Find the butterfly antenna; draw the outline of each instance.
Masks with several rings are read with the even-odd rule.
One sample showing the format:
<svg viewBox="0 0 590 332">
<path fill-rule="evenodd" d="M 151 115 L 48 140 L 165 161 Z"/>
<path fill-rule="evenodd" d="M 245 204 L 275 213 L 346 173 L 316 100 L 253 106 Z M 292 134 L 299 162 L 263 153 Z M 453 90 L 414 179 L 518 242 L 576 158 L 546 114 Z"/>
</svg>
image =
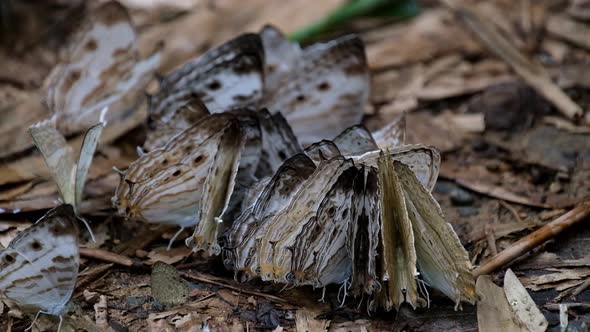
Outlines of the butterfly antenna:
<svg viewBox="0 0 590 332">
<path fill-rule="evenodd" d="M 61 330 L 62 325 L 63 321 L 63 317 L 61 314 L 59 317 L 60 322 L 59 320 L 59 322 L 57 332 L 60 332 Z"/>
<path fill-rule="evenodd" d="M 173 243 L 179 235 L 183 232 L 185 228 L 184 227 L 180 227 L 180 228 L 174 235 L 169 242 L 167 249 L 167 251 L 170 251 L 171 248 Z"/>
<path fill-rule="evenodd" d="M 107 105 L 106 107 L 105 107 L 101 110 L 99 120 L 103 127 L 107 125 L 106 117 L 106 113 L 107 115 L 109 109 Z"/>
<path fill-rule="evenodd" d="M 93 242 L 96 243 L 96 240 L 93 232 L 89 224 L 89 221 L 81 216 L 78 215 L 77 218 L 83 222 L 88 231 Z"/>
</svg>

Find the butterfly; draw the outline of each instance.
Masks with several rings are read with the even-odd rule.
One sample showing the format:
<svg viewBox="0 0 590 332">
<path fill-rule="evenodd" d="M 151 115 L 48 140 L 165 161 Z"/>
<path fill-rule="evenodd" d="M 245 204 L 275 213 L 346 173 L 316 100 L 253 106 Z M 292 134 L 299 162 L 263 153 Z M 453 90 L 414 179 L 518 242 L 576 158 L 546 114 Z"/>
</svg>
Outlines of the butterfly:
<svg viewBox="0 0 590 332">
<path fill-rule="evenodd" d="M 257 277 L 265 280 L 300 285 L 323 287 L 329 284 L 341 284 L 345 292 L 350 289 L 354 295 L 369 294 L 369 308 L 383 307 L 387 310 L 396 309 L 405 301 L 416 307 L 426 303 L 417 292 L 422 291 L 428 298 L 423 282 L 439 290 L 457 302 L 475 300 L 473 279 L 470 273 L 471 267 L 465 251 L 451 227 L 444 220 L 439 207 L 429 190 L 436 180 L 440 158 L 434 149 L 421 146 L 401 146 L 388 150 L 379 150 L 369 132 L 359 125 L 346 130 L 332 141 L 323 141 L 308 147 L 306 151 L 285 161 L 272 178 L 265 181 L 260 192 L 254 195 L 253 203 L 235 220 L 226 234 L 225 263 L 242 281 Z"/>
<path fill-rule="evenodd" d="M 20 233 L 10 243 L 6 249 L 0 250 L 0 298 L 16 302 L 23 310 L 37 312 L 33 325 L 41 313 L 60 317 L 59 330 L 63 320 L 62 316 L 67 313 L 78 275 L 79 259 L 78 234 L 73 206 L 67 204 L 63 204 L 49 211 L 33 225 Z"/>
<path fill-rule="evenodd" d="M 227 113 L 209 115 L 175 136 L 162 147 L 153 150 L 143 155 L 125 171 L 120 173 L 121 178 L 113 199 L 113 205 L 118 209 L 118 213 L 129 219 L 152 223 L 170 224 L 180 226 L 179 230 L 170 242 L 170 246 L 183 229 L 199 224 L 196 231 L 199 237 L 193 241 L 213 253 L 219 250 L 216 238 L 218 223 L 229 202 L 238 168 L 243 140 L 238 120 L 233 114 Z"/>
<path fill-rule="evenodd" d="M 80 206 L 83 196 L 84 186 L 93 157 L 103 130 L 106 124 L 104 119 L 107 112 L 106 108 L 101 111 L 101 115 L 97 124 L 88 129 L 84 137 L 77 160 L 74 159 L 74 153 L 71 146 L 68 145 L 64 136 L 60 133 L 56 127 L 57 118 L 55 116 L 30 127 L 29 131 L 36 146 L 42 155 L 53 180 L 57 185 L 62 203 L 71 205 L 75 213 L 85 224 L 93 240 L 94 236 L 87 221 L 80 216 Z"/>
<path fill-rule="evenodd" d="M 263 66 L 264 56 L 261 39 L 255 34 L 245 34 L 235 38 L 195 59 L 161 79 L 158 93 L 149 97 L 148 138 L 144 145 L 144 149 L 149 151 L 162 146 L 173 136 L 192 125 L 201 117 L 211 111 L 218 112 L 257 105 L 258 101 L 262 97 L 263 81 Z M 149 135 L 158 135 L 157 139 Z"/>
<path fill-rule="evenodd" d="M 136 112 L 129 112 L 138 107 L 144 99 L 143 89 L 152 78 L 153 73 L 160 61 L 160 53 L 156 51 L 146 59 L 140 59 L 137 44 L 137 36 L 126 9 L 117 2 L 111 1 L 100 6 L 83 22 L 71 39 L 65 51 L 65 57 L 52 71 L 46 80 L 46 105 L 56 116 L 58 129 L 65 135 L 77 134 L 98 122 L 101 110 L 107 106 L 109 110 L 107 121 L 113 126 L 108 129 L 108 136 L 112 139 L 124 134 L 130 127 L 138 124 L 145 118 L 135 116 Z M 121 123 L 131 123 L 122 127 Z"/>
<path fill-rule="evenodd" d="M 265 80 L 264 93 L 259 106 L 269 108 L 271 113 L 281 112 L 290 124 L 295 134 L 304 146 L 326 139 L 332 138 L 346 128 L 358 124 L 361 120 L 364 113 L 364 107 L 368 104 L 369 90 L 369 77 L 364 45 L 361 39 L 354 35 L 348 35 L 324 42 L 313 44 L 304 48 L 287 40 L 277 29 L 271 26 L 265 26 L 260 33 L 265 53 Z"/>
<path fill-rule="evenodd" d="M 300 147 L 287 122 L 279 113 L 272 115 L 267 110 L 255 111 L 244 109 L 238 109 L 222 113 L 210 114 L 203 104 L 202 109 L 205 114 L 196 124 L 173 137 L 165 146 L 144 154 L 123 173 L 113 201 L 119 212 L 128 218 L 147 222 L 179 225 L 181 229 L 198 225 L 189 244 L 198 250 L 205 249 L 213 253 L 219 253 L 216 235 L 218 225 L 212 221 L 220 221 L 223 214 L 232 215 L 238 213 L 244 192 L 258 177 L 272 174 L 285 159 L 301 151 Z M 232 199 L 228 201 L 216 196 L 219 192 L 226 193 Z M 216 176 L 214 166 L 218 168 L 220 173 Z M 203 219 L 209 221 L 201 223 Z"/>
<path fill-rule="evenodd" d="M 277 29 L 267 25 L 259 34 L 246 34 L 239 36 L 191 61 L 162 79 L 159 92 L 151 97 L 149 111 L 151 129 L 161 134 L 160 128 L 173 128 L 166 137 L 186 128 L 188 120 L 201 112 L 195 106 L 196 112 L 187 111 L 190 100 L 196 97 L 213 113 L 248 107 L 256 109 L 267 109 L 273 114 L 280 112 L 284 115 L 300 142 L 304 145 L 332 136 L 349 126 L 358 123 L 363 115 L 363 107 L 368 103 L 368 72 L 363 42 L 356 36 L 348 36 L 302 48 L 297 44 L 289 42 Z M 144 148 L 149 150 L 155 147 L 152 139 L 148 139 Z M 165 142 L 167 138 L 162 138 L 159 143 Z"/>
</svg>

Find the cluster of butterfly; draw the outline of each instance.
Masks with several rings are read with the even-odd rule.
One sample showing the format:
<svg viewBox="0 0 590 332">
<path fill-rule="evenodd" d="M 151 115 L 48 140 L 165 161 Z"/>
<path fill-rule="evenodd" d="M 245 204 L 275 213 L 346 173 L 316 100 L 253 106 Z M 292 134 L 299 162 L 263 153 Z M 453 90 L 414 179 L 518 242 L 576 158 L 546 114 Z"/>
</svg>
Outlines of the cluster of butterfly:
<svg viewBox="0 0 590 332">
<path fill-rule="evenodd" d="M 222 254 L 226 265 L 242 280 L 258 278 L 294 285 L 324 286 L 337 283 L 356 296 L 369 295 L 369 309 L 383 308 L 389 311 L 408 301 L 414 308 L 429 302 L 425 283 L 449 296 L 459 306 L 462 301 L 475 302 L 474 282 L 467 254 L 430 193 L 438 175 L 440 156 L 435 149 L 420 145 L 405 145 L 403 118 L 372 134 L 360 125 L 369 90 L 368 72 L 363 44 L 357 36 L 347 36 L 303 48 L 285 39 L 278 30 L 267 26 L 258 34 L 244 34 L 188 63 L 160 80 L 159 92 L 148 100 L 147 140 L 138 152 L 141 156 L 124 171 L 112 201 L 119 214 L 130 220 L 177 225 L 180 229 L 170 243 L 188 227 L 196 228 L 185 244 L 197 251 L 204 250 L 213 255 Z M 114 2 L 100 6 L 92 20 L 79 34 L 66 62 L 58 67 L 50 77 L 48 104 L 56 116 L 30 128 L 35 144 L 42 153 L 61 194 L 64 205 L 55 208 L 12 241 L 8 248 L 0 252 L 0 296 L 41 312 L 60 316 L 65 312 L 76 282 L 79 263 L 76 220 L 86 176 L 101 133 L 107 121 L 125 117 L 117 103 L 135 96 L 157 64 L 157 54 L 140 61 L 135 48 L 135 34 L 124 8 Z M 62 133 L 71 134 L 98 121 L 86 134 L 77 163 Z M 114 88 L 106 92 L 101 79 L 112 79 Z M 109 39 L 117 31 L 115 45 Z M 117 55 L 121 63 L 111 61 Z"/>
</svg>

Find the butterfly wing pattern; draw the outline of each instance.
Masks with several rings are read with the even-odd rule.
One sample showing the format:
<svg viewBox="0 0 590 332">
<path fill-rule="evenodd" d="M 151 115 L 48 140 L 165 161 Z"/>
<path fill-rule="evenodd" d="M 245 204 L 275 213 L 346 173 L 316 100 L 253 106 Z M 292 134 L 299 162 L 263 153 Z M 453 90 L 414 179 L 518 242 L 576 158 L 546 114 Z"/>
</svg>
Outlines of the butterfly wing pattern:
<svg viewBox="0 0 590 332">
<path fill-rule="evenodd" d="M 156 51 L 148 58 L 140 60 L 136 40 L 137 36 L 126 9 L 117 2 L 108 2 L 95 10 L 91 16 L 83 22 L 66 49 L 66 58 L 56 66 L 46 81 L 47 90 L 46 101 L 48 108 L 56 114 L 58 128 L 65 136 L 78 133 L 97 123 L 103 108 L 110 107 L 107 121 L 115 123 L 125 120 L 129 115 L 129 110 L 137 107 L 143 99 L 143 89 L 152 78 L 153 73 L 160 61 L 160 54 Z M 117 136 L 125 132 L 112 134 Z"/>
<path fill-rule="evenodd" d="M 357 124 L 361 121 L 369 95 L 368 68 L 363 43 L 358 37 L 350 35 L 323 43 L 313 44 L 303 49 L 300 57 L 293 59 L 293 55 L 299 52 L 291 52 L 291 57 L 281 56 L 289 49 L 297 49 L 296 45 L 286 46 L 289 42 L 281 39 L 280 33 L 272 31 L 272 27 L 265 27 L 262 32 L 263 44 L 282 45 L 265 49 L 266 57 L 270 59 L 285 59 L 268 64 L 267 72 L 275 68 L 270 79 L 271 84 L 265 85 L 265 92 L 261 104 L 272 112 L 281 112 L 290 124 L 295 134 L 303 145 L 308 145 L 323 139 L 332 138 L 346 128 Z"/>
<path fill-rule="evenodd" d="M 357 36 L 347 36 L 303 48 L 285 39 L 277 29 L 267 26 L 258 34 L 242 35 L 190 62 L 165 77 L 161 82 L 159 92 L 150 99 L 147 151 L 122 174 L 113 202 L 122 216 L 147 222 L 173 224 L 182 227 L 195 226 L 195 230 L 185 243 L 195 251 L 203 250 L 213 255 L 223 253 L 224 263 L 242 281 L 257 278 L 268 281 L 317 287 L 338 284 L 355 296 L 368 295 L 368 309 L 398 309 L 405 301 L 415 308 L 425 305 L 421 284 L 426 283 L 441 291 L 457 303 L 474 301 L 474 285 L 467 254 L 430 193 L 439 174 L 440 156 L 436 149 L 427 146 L 405 144 L 405 118 L 401 117 L 374 136 L 359 123 L 368 100 L 368 72 L 363 44 Z M 221 244 L 217 240 L 225 227 Z"/>
<path fill-rule="evenodd" d="M 430 189 L 436 180 L 440 159 L 435 149 L 422 146 L 405 146 L 385 151 L 379 149 L 366 129 L 357 126 L 347 129 L 333 140 L 340 145 L 327 141 L 309 147 L 305 152 L 287 160 L 272 179 L 264 181 L 263 188 L 251 206 L 240 215 L 226 234 L 225 263 L 242 281 L 254 278 L 295 285 L 311 285 L 315 287 L 324 287 L 329 284 L 341 284 L 355 296 L 369 295 L 368 308 L 375 310 L 380 307 L 386 310 L 398 309 L 404 301 L 415 307 L 424 306 L 427 302 L 419 293 L 420 282 L 424 282 L 441 291 L 456 302 L 474 302 L 474 284 L 470 264 L 465 251 L 449 224 L 444 221 L 440 208 L 430 193 Z M 349 156 L 333 155 L 342 150 Z"/>
<path fill-rule="evenodd" d="M 35 224 L 28 228 L 13 239 L 6 249 L 0 250 L 0 297 L 13 301 L 20 305 L 24 310 L 60 316 L 66 313 L 77 280 L 79 263 L 78 234 L 73 206 L 63 204 L 49 211 Z"/>
</svg>

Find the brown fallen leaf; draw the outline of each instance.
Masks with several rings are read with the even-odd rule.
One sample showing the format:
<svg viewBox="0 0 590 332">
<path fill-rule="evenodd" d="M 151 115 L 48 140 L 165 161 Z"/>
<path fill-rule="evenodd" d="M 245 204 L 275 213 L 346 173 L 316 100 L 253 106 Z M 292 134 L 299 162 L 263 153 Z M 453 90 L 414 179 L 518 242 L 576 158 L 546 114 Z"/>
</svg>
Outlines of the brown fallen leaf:
<svg viewBox="0 0 590 332">
<path fill-rule="evenodd" d="M 582 283 L 585 277 L 590 276 L 590 268 L 581 268 L 577 269 L 559 269 L 557 272 L 539 275 L 528 276 L 521 278 L 522 282 L 526 287 L 531 289 L 535 286 L 550 284 L 552 284 L 548 286 L 543 288 L 556 288 L 557 283 L 575 280 L 581 280 Z"/>
<path fill-rule="evenodd" d="M 540 311 L 531 297 L 511 269 L 508 269 L 505 274 L 504 279 L 504 292 L 511 307 L 513 316 L 520 326 L 531 332 L 538 331 L 545 331 L 548 326 L 548 322 Z"/>
<path fill-rule="evenodd" d="M 153 250 L 148 253 L 149 260 L 145 261 L 145 264 L 151 265 L 159 261 L 171 265 L 176 263 L 188 257 L 192 254 L 192 250 L 185 246 L 181 246 L 183 247 L 172 248 L 168 251 L 166 247 L 160 247 Z"/>
<path fill-rule="evenodd" d="M 513 318 L 510 306 L 502 288 L 493 283 L 491 276 L 486 275 L 478 277 L 476 284 L 476 291 L 479 297 L 477 308 L 477 319 L 480 332 L 493 332 L 497 331 L 516 332 L 524 331 Z"/>
<path fill-rule="evenodd" d="M 305 309 L 300 309 L 302 310 L 297 310 L 295 317 L 296 329 L 297 332 L 323 332 L 328 331 L 328 326 L 329 328 L 331 320 L 326 320 L 314 319 L 318 314 Z"/>
</svg>

